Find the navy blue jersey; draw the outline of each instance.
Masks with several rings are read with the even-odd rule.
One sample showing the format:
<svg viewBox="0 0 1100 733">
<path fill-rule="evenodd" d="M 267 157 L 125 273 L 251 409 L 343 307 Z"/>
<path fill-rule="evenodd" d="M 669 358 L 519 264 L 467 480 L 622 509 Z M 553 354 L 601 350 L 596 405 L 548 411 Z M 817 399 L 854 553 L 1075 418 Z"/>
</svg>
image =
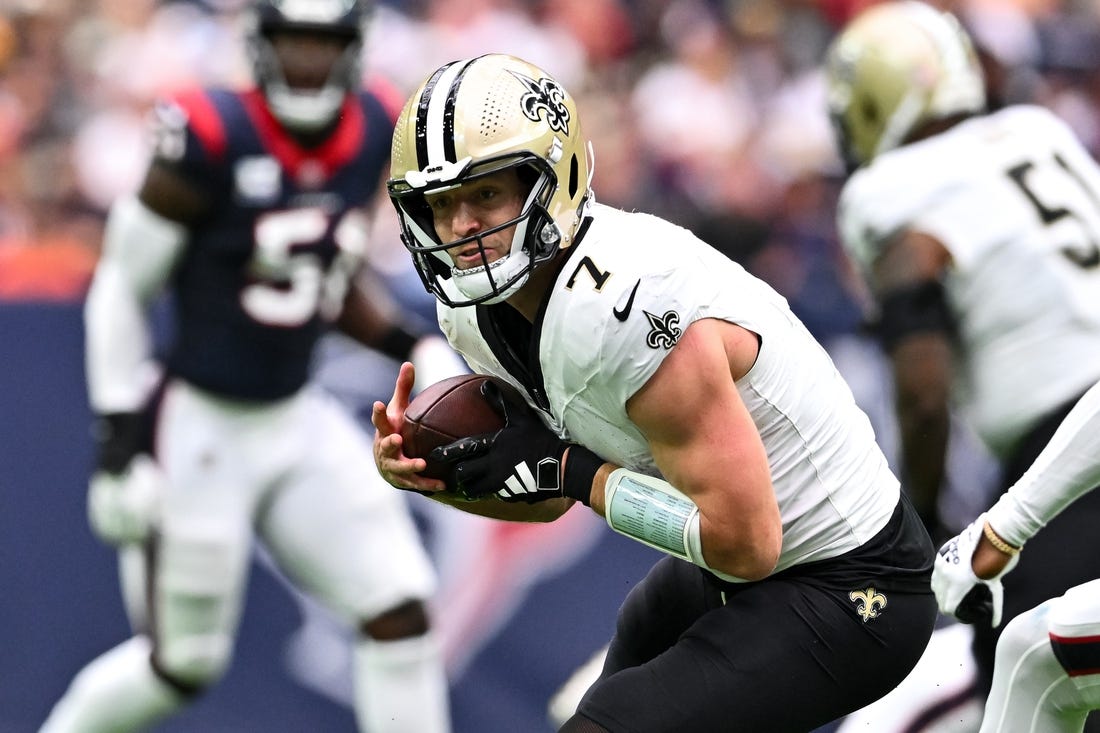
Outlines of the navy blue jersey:
<svg viewBox="0 0 1100 733">
<path fill-rule="evenodd" d="M 176 309 L 176 339 L 167 359 L 169 372 L 204 389 L 231 397 L 256 400 L 276 399 L 297 391 L 307 379 L 312 351 L 327 322 L 338 316 L 351 278 L 364 263 L 367 224 L 362 207 L 373 197 L 388 159 L 393 127 L 392 112 L 375 93 L 365 92 L 347 101 L 335 132 L 319 147 L 304 149 L 274 119 L 258 91 L 203 90 L 177 97 L 171 106 L 159 110 L 158 157 L 208 196 L 211 207 L 203 219 L 191 225 L 188 246 L 171 281 Z"/>
</svg>

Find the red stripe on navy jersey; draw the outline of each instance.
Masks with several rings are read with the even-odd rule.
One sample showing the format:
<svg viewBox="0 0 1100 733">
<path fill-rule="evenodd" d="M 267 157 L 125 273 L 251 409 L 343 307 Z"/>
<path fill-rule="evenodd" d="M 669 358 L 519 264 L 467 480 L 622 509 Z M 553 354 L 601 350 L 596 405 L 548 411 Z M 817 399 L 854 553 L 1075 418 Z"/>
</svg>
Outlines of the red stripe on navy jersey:
<svg viewBox="0 0 1100 733">
<path fill-rule="evenodd" d="M 405 102 L 404 96 L 398 88 L 386 78 L 374 75 L 367 80 L 367 88 L 381 103 L 389 119 L 391 126 L 395 125 Z"/>
<path fill-rule="evenodd" d="M 173 101 L 187 114 L 189 125 L 208 156 L 215 159 L 224 157 L 227 147 L 227 137 L 221 116 L 204 89 L 196 89 L 179 93 L 173 96 Z"/>
<path fill-rule="evenodd" d="M 267 107 L 261 91 L 254 89 L 241 93 L 245 108 L 253 122 L 264 146 L 292 177 L 298 180 L 303 164 L 320 165 L 327 180 L 335 171 L 352 160 L 357 154 L 365 133 L 365 117 L 356 97 L 349 96 L 344 103 L 336 129 L 320 146 L 310 149 L 304 148 L 285 130 Z"/>
<path fill-rule="evenodd" d="M 1065 637 L 1050 633 L 1049 637 L 1055 657 L 1070 677 L 1089 675 L 1100 673 L 1100 636 L 1070 637 Z"/>
<path fill-rule="evenodd" d="M 366 131 L 366 119 L 358 96 L 348 96 L 340 113 L 340 120 L 334 134 L 315 152 L 325 166 L 326 171 L 330 174 L 353 159 L 361 148 Z"/>
</svg>

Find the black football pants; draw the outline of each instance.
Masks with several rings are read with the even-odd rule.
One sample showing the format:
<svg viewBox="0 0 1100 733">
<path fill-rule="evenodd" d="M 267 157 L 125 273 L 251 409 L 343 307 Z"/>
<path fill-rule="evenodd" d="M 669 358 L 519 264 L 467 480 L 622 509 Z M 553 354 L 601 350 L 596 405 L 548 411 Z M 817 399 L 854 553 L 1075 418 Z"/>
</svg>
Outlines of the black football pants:
<svg viewBox="0 0 1100 733">
<path fill-rule="evenodd" d="M 853 597 L 872 583 L 854 585 L 841 557 L 836 560 L 838 573 L 830 572 L 829 560 L 814 575 L 778 574 L 767 580 L 730 587 L 692 564 L 667 556 L 631 591 L 619 613 L 617 627 L 600 680 L 587 692 L 578 712 L 615 733 L 807 733 L 879 698 L 899 684 L 919 659 L 932 633 L 937 607 L 930 589 L 883 590 L 881 599 Z M 869 601 L 872 614 L 866 618 L 859 612 Z"/>
</svg>

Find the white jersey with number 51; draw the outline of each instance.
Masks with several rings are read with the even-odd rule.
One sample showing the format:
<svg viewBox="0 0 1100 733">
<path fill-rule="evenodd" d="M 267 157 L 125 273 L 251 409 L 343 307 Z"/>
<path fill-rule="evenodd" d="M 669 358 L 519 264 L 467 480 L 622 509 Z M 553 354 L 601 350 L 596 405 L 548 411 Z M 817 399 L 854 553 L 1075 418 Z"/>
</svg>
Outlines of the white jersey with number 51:
<svg viewBox="0 0 1100 733">
<path fill-rule="evenodd" d="M 1100 379 L 1100 170 L 1067 126 L 1045 108 L 1016 106 L 962 122 L 945 132 L 885 153 L 851 177 L 841 196 L 839 224 L 846 248 L 862 267 L 869 268 L 894 235 L 907 228 L 937 238 L 950 252 L 953 262 L 945 284 L 958 324 L 959 388 L 964 410 L 987 445 L 1002 456 L 1047 412 L 1078 395 Z"/>
</svg>

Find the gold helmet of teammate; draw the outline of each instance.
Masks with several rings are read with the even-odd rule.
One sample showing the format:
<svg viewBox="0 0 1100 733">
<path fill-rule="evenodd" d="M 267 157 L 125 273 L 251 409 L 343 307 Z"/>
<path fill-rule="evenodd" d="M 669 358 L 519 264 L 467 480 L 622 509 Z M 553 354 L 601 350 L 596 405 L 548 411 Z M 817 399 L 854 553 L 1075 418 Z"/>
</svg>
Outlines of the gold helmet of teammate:
<svg viewBox="0 0 1100 733">
<path fill-rule="evenodd" d="M 850 22 L 833 42 L 828 52 L 826 66 L 829 111 L 841 151 L 851 166 L 859 166 L 904 143 L 914 131 L 926 123 L 956 115 L 981 111 L 986 105 L 981 68 L 971 42 L 955 17 L 917 0 L 897 0 L 870 7 Z"/>
</svg>

